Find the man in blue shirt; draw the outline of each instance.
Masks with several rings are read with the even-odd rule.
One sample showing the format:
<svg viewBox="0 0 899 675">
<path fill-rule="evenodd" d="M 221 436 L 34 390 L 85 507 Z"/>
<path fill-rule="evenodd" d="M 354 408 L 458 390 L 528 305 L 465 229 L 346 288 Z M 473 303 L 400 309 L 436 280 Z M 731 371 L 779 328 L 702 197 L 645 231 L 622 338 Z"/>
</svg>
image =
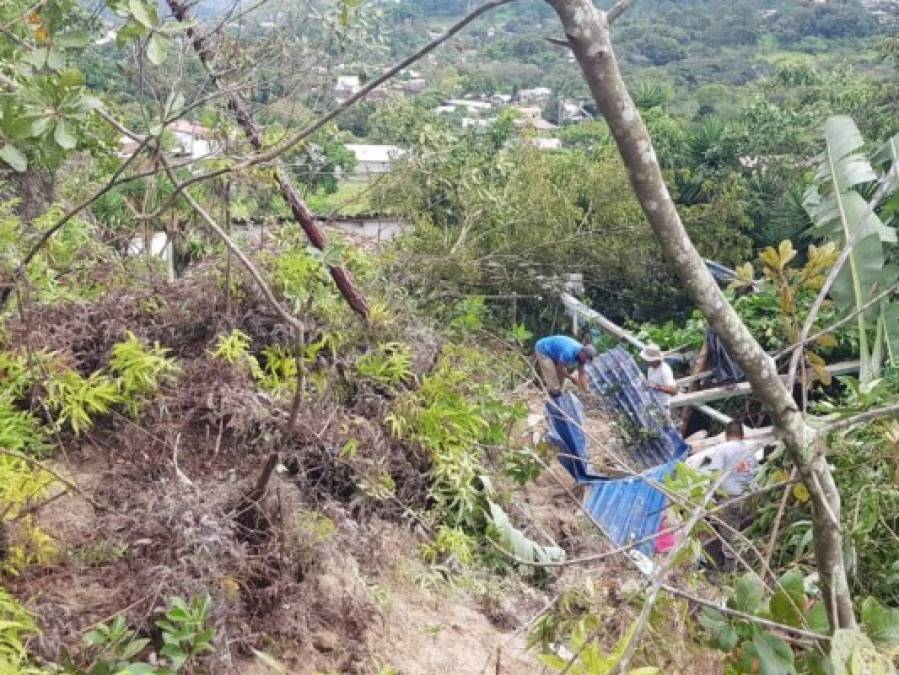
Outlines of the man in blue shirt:
<svg viewBox="0 0 899 675">
<path fill-rule="evenodd" d="M 555 397 L 560 396 L 565 380 L 569 379 L 577 385 L 583 394 L 587 394 L 587 384 L 585 372 L 585 364 L 591 362 L 596 355 L 596 349 L 591 345 L 585 345 L 570 337 L 561 335 L 556 335 L 543 338 L 537 341 L 535 348 L 537 363 L 543 380 L 551 396 Z M 577 377 L 568 370 L 577 367 Z"/>
</svg>

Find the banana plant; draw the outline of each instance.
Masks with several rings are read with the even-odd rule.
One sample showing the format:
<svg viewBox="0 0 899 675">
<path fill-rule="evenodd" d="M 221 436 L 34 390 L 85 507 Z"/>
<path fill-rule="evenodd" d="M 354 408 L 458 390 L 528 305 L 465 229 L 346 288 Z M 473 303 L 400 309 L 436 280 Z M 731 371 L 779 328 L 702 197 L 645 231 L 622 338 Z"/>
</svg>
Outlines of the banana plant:
<svg viewBox="0 0 899 675">
<path fill-rule="evenodd" d="M 897 242 L 896 232 L 889 222 L 883 222 L 877 212 L 877 205 L 863 196 L 874 185 L 888 179 L 887 173 L 896 160 L 899 136 L 893 138 L 869 160 L 862 152 L 864 144 L 861 134 L 851 118 L 844 116 L 833 116 L 824 125 L 825 148 L 820 167 L 804 196 L 803 205 L 813 222 L 812 233 L 843 248 L 851 241 L 855 243 L 831 290 L 831 297 L 843 314 L 858 313 L 860 378 L 864 384 L 876 378 L 886 357 L 893 362 L 899 357 L 899 305 L 888 296 L 869 307 L 864 306 L 875 296 L 899 280 L 899 267 L 890 263 L 891 253 Z"/>
</svg>

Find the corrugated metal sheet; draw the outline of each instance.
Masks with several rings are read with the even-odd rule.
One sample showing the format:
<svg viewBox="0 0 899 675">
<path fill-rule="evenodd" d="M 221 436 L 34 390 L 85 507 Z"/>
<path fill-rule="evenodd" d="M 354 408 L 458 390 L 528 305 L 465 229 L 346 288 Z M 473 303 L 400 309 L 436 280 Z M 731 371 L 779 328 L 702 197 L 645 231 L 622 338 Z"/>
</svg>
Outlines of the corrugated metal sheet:
<svg viewBox="0 0 899 675">
<path fill-rule="evenodd" d="M 612 479 L 595 474 L 590 469 L 587 451 L 587 439 L 583 430 L 584 413 L 581 403 L 573 393 L 567 392 L 547 403 L 545 407 L 549 431 L 546 438 L 559 449 L 559 461 L 578 483 L 588 487 L 584 502 L 585 507 L 610 539 L 619 546 L 651 535 L 658 530 L 663 511 L 667 503 L 665 496 L 651 485 L 650 481 L 660 481 L 672 470 L 675 460 L 653 468 L 637 476 Z M 652 540 L 638 547 L 647 555 L 652 554 Z"/>
<path fill-rule="evenodd" d="M 629 423 L 633 442 L 627 449 L 629 458 L 635 471 L 641 471 L 662 465 L 682 457 L 687 453 L 688 448 L 666 414 L 654 392 L 647 387 L 643 376 L 632 357 L 622 348 L 616 347 L 599 355 L 585 368 L 591 388 L 601 395 L 611 410 L 624 416 L 624 421 Z"/>
<path fill-rule="evenodd" d="M 639 475 L 613 479 L 593 473 L 589 465 L 588 440 L 583 430 L 584 410 L 578 398 L 570 391 L 547 403 L 545 408 L 549 430 L 546 438 L 560 450 L 559 461 L 578 483 L 588 486 L 584 506 L 613 542 L 622 545 L 651 536 L 657 531 L 668 499 L 650 483 L 660 483 L 679 460 L 686 455 L 688 448 L 646 384 L 632 357 L 622 349 L 616 348 L 597 357 L 587 370 L 591 387 L 604 397 L 610 408 L 622 414 L 634 427 L 638 441 L 629 448 L 628 455 Z M 637 547 L 645 554 L 651 555 L 654 544 L 651 540 Z"/>
<path fill-rule="evenodd" d="M 559 449 L 558 460 L 579 484 L 606 479 L 592 472 L 587 454 L 587 440 L 582 427 L 584 416 L 582 404 L 572 392 L 566 392 L 555 399 L 551 399 L 545 406 L 546 417 L 549 430 L 546 439 Z"/>
<path fill-rule="evenodd" d="M 658 490 L 651 485 L 649 481 L 660 482 L 672 471 L 675 460 L 649 470 L 638 476 L 611 480 L 591 484 L 584 501 L 585 507 L 613 542 L 620 546 L 652 535 L 658 531 L 663 512 L 667 504 L 667 498 Z M 652 553 L 653 543 L 651 539 L 638 547 L 647 556 Z"/>
</svg>

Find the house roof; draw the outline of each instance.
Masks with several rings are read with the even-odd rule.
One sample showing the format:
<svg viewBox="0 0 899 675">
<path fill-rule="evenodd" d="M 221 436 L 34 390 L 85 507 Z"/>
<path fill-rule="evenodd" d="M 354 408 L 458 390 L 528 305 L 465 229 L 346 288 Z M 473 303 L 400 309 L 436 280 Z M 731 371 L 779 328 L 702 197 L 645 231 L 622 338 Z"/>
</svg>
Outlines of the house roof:
<svg viewBox="0 0 899 675">
<path fill-rule="evenodd" d="M 347 144 L 346 148 L 354 153 L 357 161 L 362 162 L 389 162 L 405 154 L 405 150 L 395 145 L 359 144 Z"/>
<path fill-rule="evenodd" d="M 186 120 L 180 119 L 167 126 L 172 132 L 185 134 L 200 138 L 207 138 L 211 136 L 211 130 L 199 124 Z"/>
</svg>

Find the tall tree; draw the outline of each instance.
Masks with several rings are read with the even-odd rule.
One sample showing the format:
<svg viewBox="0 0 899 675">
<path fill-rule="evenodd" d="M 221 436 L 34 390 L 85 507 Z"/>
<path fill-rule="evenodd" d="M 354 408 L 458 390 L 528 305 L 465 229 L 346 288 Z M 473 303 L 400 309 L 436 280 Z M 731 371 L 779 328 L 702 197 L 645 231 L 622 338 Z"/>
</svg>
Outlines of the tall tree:
<svg viewBox="0 0 899 675">
<path fill-rule="evenodd" d="M 766 408 L 809 492 L 814 506 L 813 516 L 816 560 L 832 628 L 854 628 L 856 624 L 843 557 L 843 541 L 840 522 L 840 497 L 825 457 L 826 444 L 807 425 L 790 392 L 779 377 L 776 366 L 752 335 L 718 287 L 686 231 L 665 183 L 648 131 L 623 81 L 611 41 L 610 26 L 629 4 L 631 0 L 622 0 L 607 12 L 600 11 L 588 0 L 547 0 L 559 16 L 569 44 L 575 55 L 598 107 L 609 127 L 628 170 L 632 187 L 667 258 L 694 301 L 746 374 L 755 394 Z"/>
</svg>

